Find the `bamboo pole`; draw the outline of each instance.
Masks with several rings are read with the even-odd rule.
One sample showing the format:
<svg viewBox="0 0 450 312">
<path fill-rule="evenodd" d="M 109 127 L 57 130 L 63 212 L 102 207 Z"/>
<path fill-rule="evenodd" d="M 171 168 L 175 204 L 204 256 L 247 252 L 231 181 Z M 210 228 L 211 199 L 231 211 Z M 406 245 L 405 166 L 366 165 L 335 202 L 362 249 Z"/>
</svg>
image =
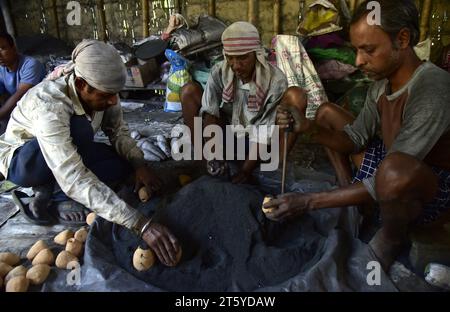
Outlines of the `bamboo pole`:
<svg viewBox="0 0 450 312">
<path fill-rule="evenodd" d="M 0 0 L 0 5 L 3 16 L 4 22 L 6 27 L 6 31 L 12 36 L 15 37 L 16 34 L 14 25 L 10 10 L 9 5 L 7 0 Z"/>
<path fill-rule="evenodd" d="M 180 0 L 175 0 L 175 13 L 180 13 L 181 15 L 181 5 Z"/>
<path fill-rule="evenodd" d="M 145 38 L 149 37 L 149 5 L 148 0 L 141 0 L 142 6 L 142 16 L 143 20 L 142 24 L 143 30 L 142 35 L 143 33 L 143 38 Z"/>
<path fill-rule="evenodd" d="M 274 36 L 275 36 L 281 33 L 280 14 L 281 16 L 281 0 L 274 0 L 273 15 L 274 34 Z"/>
<path fill-rule="evenodd" d="M 58 19 L 57 6 L 57 0 L 52 0 L 52 9 L 55 22 L 55 26 L 57 38 L 60 39 L 59 21 Z"/>
<path fill-rule="evenodd" d="M 355 12 L 357 5 L 357 0 L 349 0 L 349 8 L 352 14 Z"/>
<path fill-rule="evenodd" d="M 97 8 L 98 16 L 100 16 L 101 24 L 101 40 L 106 42 L 108 39 L 107 29 L 106 24 L 106 19 L 104 7 L 104 1 L 102 0 L 97 0 Z"/>
<path fill-rule="evenodd" d="M 432 5 L 432 1 L 430 0 L 424 0 L 423 3 L 421 14 L 420 31 L 420 41 L 422 41 L 426 39 L 428 35 L 430 25 L 430 16 Z"/>
<path fill-rule="evenodd" d="M 216 5 L 215 0 L 209 0 L 208 3 L 208 14 L 213 17 L 217 16 L 216 15 Z"/>
<path fill-rule="evenodd" d="M 256 10 L 257 2 L 256 0 L 249 0 L 248 3 L 248 22 L 256 26 L 257 24 L 257 14 Z"/>
</svg>

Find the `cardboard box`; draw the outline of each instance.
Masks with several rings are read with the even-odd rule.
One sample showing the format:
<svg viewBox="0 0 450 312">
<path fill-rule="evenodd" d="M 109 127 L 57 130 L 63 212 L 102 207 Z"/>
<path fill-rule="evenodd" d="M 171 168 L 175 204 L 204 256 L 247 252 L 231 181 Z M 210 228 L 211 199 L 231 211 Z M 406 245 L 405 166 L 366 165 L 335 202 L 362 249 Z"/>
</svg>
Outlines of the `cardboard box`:
<svg viewBox="0 0 450 312">
<path fill-rule="evenodd" d="M 158 78 L 160 74 L 160 68 L 155 59 L 151 59 L 143 64 L 138 64 L 137 60 L 133 58 L 133 60 L 125 64 L 126 65 L 127 73 L 125 87 L 134 87 L 141 88 L 145 87 L 150 83 Z"/>
</svg>

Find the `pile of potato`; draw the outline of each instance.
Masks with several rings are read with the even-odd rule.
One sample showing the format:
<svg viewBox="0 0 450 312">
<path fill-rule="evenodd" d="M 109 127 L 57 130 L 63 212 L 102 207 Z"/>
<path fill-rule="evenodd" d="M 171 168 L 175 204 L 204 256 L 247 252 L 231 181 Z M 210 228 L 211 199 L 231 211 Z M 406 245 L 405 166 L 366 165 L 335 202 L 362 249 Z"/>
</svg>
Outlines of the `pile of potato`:
<svg viewBox="0 0 450 312">
<path fill-rule="evenodd" d="M 51 268 L 54 264 L 59 269 L 72 269 L 75 260 L 79 265 L 79 258 L 82 254 L 84 250 L 84 243 L 87 239 L 88 231 L 85 226 L 74 232 L 70 230 L 65 230 L 54 237 L 54 242 L 59 245 L 65 246 L 65 250 L 61 251 L 55 259 L 54 254 L 45 241 L 39 240 L 30 248 L 26 255 L 27 260 L 31 263 L 31 267 L 27 268 L 24 264 L 20 264 L 21 260 L 20 256 L 10 252 L 0 252 L 0 290 L 4 287 L 6 292 L 26 292 L 30 284 L 33 285 L 42 285 L 50 274 Z M 87 216 L 87 221 L 88 225 L 92 224 L 96 213 L 92 213 Z"/>
</svg>

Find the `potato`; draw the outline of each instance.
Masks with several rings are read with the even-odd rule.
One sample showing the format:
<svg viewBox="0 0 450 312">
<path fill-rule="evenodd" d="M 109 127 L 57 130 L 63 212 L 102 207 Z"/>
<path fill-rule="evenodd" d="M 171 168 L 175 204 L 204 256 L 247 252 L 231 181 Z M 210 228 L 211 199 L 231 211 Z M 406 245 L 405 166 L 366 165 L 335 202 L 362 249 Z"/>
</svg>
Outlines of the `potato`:
<svg viewBox="0 0 450 312">
<path fill-rule="evenodd" d="M 55 259 L 54 255 L 50 249 L 44 249 L 40 251 L 33 260 L 32 263 L 33 266 L 39 264 L 44 264 L 51 265 L 54 263 L 54 259 Z"/>
<path fill-rule="evenodd" d="M 141 249 L 139 246 L 134 253 L 133 258 L 133 265 L 136 270 L 141 271 L 145 271 L 152 267 L 155 262 L 155 256 L 152 250 L 150 249 Z"/>
<path fill-rule="evenodd" d="M 77 240 L 83 243 L 85 242 L 87 238 L 88 232 L 86 229 L 86 228 L 83 227 L 81 228 L 75 232 L 74 237 Z"/>
<path fill-rule="evenodd" d="M 92 212 L 93 213 L 89 213 L 86 218 L 86 222 L 89 226 L 90 225 L 94 222 L 96 217 L 96 213 Z"/>
<path fill-rule="evenodd" d="M 145 203 L 146 202 L 150 199 L 150 197 L 145 186 L 143 187 L 141 187 L 138 192 L 139 200 L 140 198 L 141 202 Z"/>
<path fill-rule="evenodd" d="M 79 241 L 74 238 L 72 238 L 67 241 L 67 242 L 65 250 L 69 252 L 73 255 L 77 257 L 79 257 L 81 254 L 83 250 L 83 244 Z"/>
<path fill-rule="evenodd" d="M 39 285 L 43 283 L 47 278 L 49 274 L 51 269 L 49 265 L 43 264 L 38 264 L 30 268 L 26 274 L 26 278 L 29 280 L 32 285 Z"/>
<path fill-rule="evenodd" d="M 26 276 L 19 276 L 12 278 L 6 285 L 6 292 L 25 292 L 27 291 L 29 286 L 29 282 Z"/>
<path fill-rule="evenodd" d="M 69 230 L 64 230 L 54 237 L 54 242 L 60 245 L 65 245 L 69 239 L 74 237 L 74 235 L 73 231 Z"/>
<path fill-rule="evenodd" d="M 2 262 L 12 266 L 14 266 L 18 263 L 20 262 L 20 257 L 17 255 L 13 253 L 7 252 L 1 252 L 0 255 L 0 262 Z"/>
<path fill-rule="evenodd" d="M 188 175 L 181 174 L 180 176 L 179 174 L 179 182 L 181 186 L 184 186 L 188 184 L 192 181 L 192 178 Z"/>
<path fill-rule="evenodd" d="M 4 287 L 3 286 L 3 280 L 1 276 L 0 278 L 0 288 Z"/>
<path fill-rule="evenodd" d="M 12 269 L 5 277 L 5 283 L 8 283 L 8 281 L 15 277 L 21 276 L 25 276 L 27 272 L 27 268 L 23 267 L 25 266 L 20 265 Z"/>
<path fill-rule="evenodd" d="M 13 267 L 5 263 L 1 262 L 0 263 L 0 277 L 2 277 L 2 278 L 6 276 L 13 268 Z"/>
<path fill-rule="evenodd" d="M 265 214 L 268 213 L 272 212 L 275 209 L 273 208 L 264 208 L 264 204 L 265 204 L 273 199 L 273 197 L 269 195 L 270 196 L 265 196 L 264 201 L 263 199 L 262 210 Z"/>
<path fill-rule="evenodd" d="M 26 256 L 28 260 L 32 261 L 37 254 L 42 250 L 44 249 L 48 249 L 48 246 L 43 240 L 39 240 L 31 247 Z"/>
<path fill-rule="evenodd" d="M 56 259 L 56 266 L 61 269 L 67 269 L 67 266 L 70 262 L 74 261 L 79 262 L 78 258 L 69 252 L 65 250 L 62 250 L 58 255 Z"/>
</svg>

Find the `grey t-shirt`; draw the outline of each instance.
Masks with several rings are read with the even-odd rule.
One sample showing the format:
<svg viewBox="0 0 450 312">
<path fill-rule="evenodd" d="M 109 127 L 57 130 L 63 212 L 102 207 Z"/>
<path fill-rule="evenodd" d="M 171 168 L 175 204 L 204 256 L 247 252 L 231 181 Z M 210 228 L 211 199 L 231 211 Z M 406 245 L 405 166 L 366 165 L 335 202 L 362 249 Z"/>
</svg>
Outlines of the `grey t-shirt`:
<svg viewBox="0 0 450 312">
<path fill-rule="evenodd" d="M 344 130 L 355 144 L 355 152 L 359 152 L 366 148 L 371 139 L 378 135 L 382 138 L 389 154 L 397 151 L 412 155 L 430 165 L 438 166 L 444 169 L 450 170 L 450 74 L 429 62 L 425 62 L 417 69 L 408 83 L 395 93 L 390 94 L 388 80 L 383 80 L 373 83 L 369 89 L 365 105 L 359 115 L 353 123 L 345 126 Z M 371 195 L 376 199 L 375 188 L 375 176 L 362 181 Z"/>
</svg>

